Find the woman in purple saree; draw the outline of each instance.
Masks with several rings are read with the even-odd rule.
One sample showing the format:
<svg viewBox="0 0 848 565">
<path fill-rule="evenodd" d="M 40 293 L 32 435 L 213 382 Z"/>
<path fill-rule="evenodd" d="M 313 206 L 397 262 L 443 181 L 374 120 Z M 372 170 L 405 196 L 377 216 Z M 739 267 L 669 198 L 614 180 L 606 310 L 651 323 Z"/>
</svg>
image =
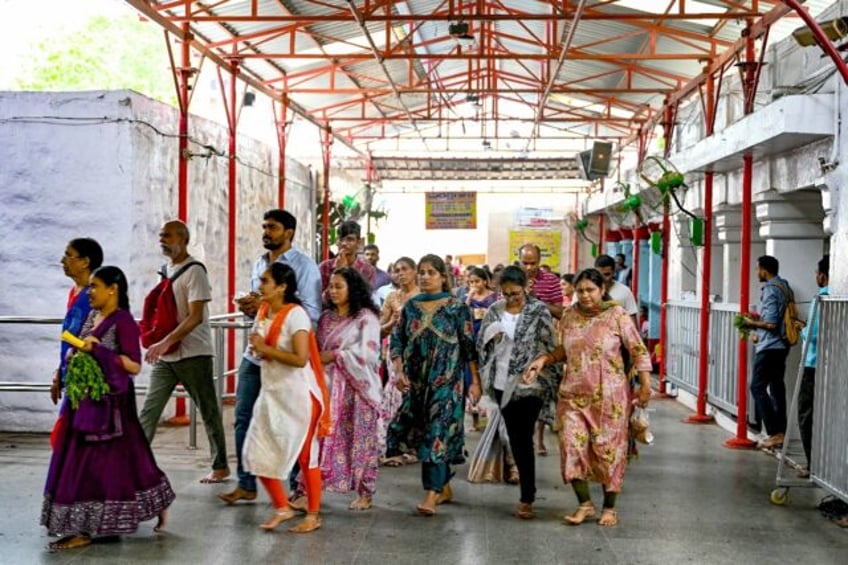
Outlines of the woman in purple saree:
<svg viewBox="0 0 848 565">
<path fill-rule="evenodd" d="M 58 429 L 45 487 L 41 521 L 51 535 L 65 536 L 47 546 L 51 550 L 72 549 L 89 545 L 94 537 L 111 536 L 135 532 L 140 522 L 158 517 L 156 532 L 164 526 L 166 509 L 175 498 L 167 477 L 158 467 L 138 420 L 132 376 L 139 372 L 141 360 L 138 328 L 129 310 L 126 278 L 118 268 L 105 265 L 92 274 L 88 292 L 92 310 L 82 328 L 81 336 L 85 344 L 79 350 L 92 355 L 102 370 L 111 391 L 100 400 L 83 399 L 76 410 L 66 398 L 59 415 L 68 423 Z"/>
</svg>

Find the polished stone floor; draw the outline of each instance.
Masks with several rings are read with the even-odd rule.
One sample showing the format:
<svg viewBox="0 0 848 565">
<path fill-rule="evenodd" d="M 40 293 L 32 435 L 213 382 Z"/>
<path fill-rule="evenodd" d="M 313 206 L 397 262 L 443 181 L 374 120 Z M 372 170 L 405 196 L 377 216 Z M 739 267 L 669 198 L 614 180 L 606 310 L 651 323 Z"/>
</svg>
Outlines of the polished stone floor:
<svg viewBox="0 0 848 565">
<path fill-rule="evenodd" d="M 768 500 L 775 481 L 776 460 L 760 452 L 731 451 L 721 446 L 728 434 L 714 425 L 696 426 L 681 423 L 688 410 L 672 400 L 654 401 L 653 426 L 656 444 L 642 449 L 641 459 L 629 467 L 619 505 L 621 525 L 609 530 L 588 522 L 576 528 L 562 525 L 560 515 L 576 506 L 572 492 L 560 480 L 554 435 L 548 436 L 549 457 L 538 458 L 537 520 L 520 521 L 510 515 L 518 496 L 517 487 L 505 485 L 472 485 L 465 481 L 466 466 L 459 467 L 453 483 L 456 500 L 431 518 L 418 517 L 412 510 L 421 496 L 418 466 L 381 470 L 374 510 L 355 514 L 347 510 L 348 497 L 326 494 L 323 503 L 324 528 L 308 535 L 262 532 L 256 527 L 271 513 L 264 493 L 256 504 L 225 508 L 214 495 L 234 485 L 201 485 L 197 479 L 206 472 L 206 450 L 187 451 L 187 428 L 161 428 L 153 447 L 177 494 L 167 532 L 155 535 L 150 522 L 119 542 L 95 544 L 83 549 L 52 554 L 43 549 L 50 540 L 38 525 L 42 487 L 49 456 L 47 436 L 0 433 L 0 563 L 110 563 L 251 564 L 255 563 L 476 564 L 580 564 L 647 563 L 673 564 L 848 563 L 848 532 L 823 519 L 813 506 L 826 493 L 813 489 L 792 489 L 787 506 L 775 507 Z M 468 433 L 470 445 L 480 434 Z"/>
</svg>

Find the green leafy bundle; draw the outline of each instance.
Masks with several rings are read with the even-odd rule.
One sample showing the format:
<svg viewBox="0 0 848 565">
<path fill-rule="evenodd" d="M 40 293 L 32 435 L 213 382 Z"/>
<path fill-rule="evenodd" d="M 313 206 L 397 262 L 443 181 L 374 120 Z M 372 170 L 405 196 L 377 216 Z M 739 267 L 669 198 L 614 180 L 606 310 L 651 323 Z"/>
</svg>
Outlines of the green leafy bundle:
<svg viewBox="0 0 848 565">
<path fill-rule="evenodd" d="M 741 314 L 736 314 L 733 320 L 733 324 L 739 333 L 741 338 L 747 340 L 750 334 L 753 329 L 747 324 L 752 320 L 758 320 L 760 316 L 756 313 L 739 313 Z"/>
<path fill-rule="evenodd" d="M 104 377 L 103 371 L 92 355 L 78 350 L 71 358 L 67 366 L 66 379 L 66 394 L 74 410 L 78 409 L 80 401 L 87 397 L 97 401 L 111 390 Z"/>
</svg>

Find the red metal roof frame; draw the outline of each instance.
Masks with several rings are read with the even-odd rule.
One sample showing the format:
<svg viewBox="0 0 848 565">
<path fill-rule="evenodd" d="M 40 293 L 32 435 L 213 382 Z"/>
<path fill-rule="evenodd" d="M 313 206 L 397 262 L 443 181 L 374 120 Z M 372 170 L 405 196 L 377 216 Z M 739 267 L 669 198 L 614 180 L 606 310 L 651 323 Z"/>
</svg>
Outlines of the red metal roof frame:
<svg viewBox="0 0 848 565">
<path fill-rule="evenodd" d="M 377 140 L 395 137 L 418 137 L 424 142 L 438 126 L 466 120 L 454 111 L 469 92 L 490 100 L 478 118 L 493 124 L 489 138 L 507 137 L 498 130 L 498 122 L 533 123 L 533 138 L 602 137 L 628 143 L 653 130 L 663 115 L 662 105 L 675 105 L 698 89 L 708 76 L 724 68 L 745 45 L 745 37 L 727 38 L 729 28 L 748 21 L 755 37 L 792 10 L 782 2 L 758 0 L 701 0 L 725 11 L 695 11 L 692 2 L 669 0 L 664 11 L 648 12 L 618 5 L 614 0 L 473 0 L 469 1 L 321 0 L 126 0 L 129 4 L 226 70 L 234 59 L 240 61 L 240 79 L 278 101 L 287 100 L 292 111 L 322 128 L 329 127 L 335 137 L 364 155 Z M 443 29 L 455 22 L 466 22 L 476 44 L 465 48 Z M 530 109 L 530 117 L 505 110 L 509 103 Z M 549 126 L 569 128 L 553 135 Z"/>
</svg>

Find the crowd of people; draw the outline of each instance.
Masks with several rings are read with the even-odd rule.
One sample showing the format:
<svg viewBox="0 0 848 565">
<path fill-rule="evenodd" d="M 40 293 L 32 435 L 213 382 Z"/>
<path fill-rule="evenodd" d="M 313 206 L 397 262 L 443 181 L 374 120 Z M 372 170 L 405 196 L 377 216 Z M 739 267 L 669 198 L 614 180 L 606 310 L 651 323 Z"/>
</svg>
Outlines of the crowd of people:
<svg viewBox="0 0 848 565">
<path fill-rule="evenodd" d="M 367 511 L 375 504 L 380 466 L 419 464 L 424 495 L 414 511 L 431 517 L 454 496 L 451 486 L 458 465 L 466 461 L 466 412 L 474 414 L 474 427 L 484 432 L 469 465 L 469 481 L 506 480 L 521 485 L 515 517 L 532 519 L 536 488 L 535 457 L 547 455 L 545 425 L 558 431 L 562 479 L 575 490 L 578 508 L 562 518 L 566 524 L 579 524 L 597 513 L 589 495 L 589 481 L 602 484 L 604 495 L 599 524 L 612 527 L 618 523 L 615 507 L 628 459 L 628 421 L 633 403 L 645 407 L 650 397 L 650 359 L 636 323 L 638 308 L 626 285 L 615 280 L 616 260 L 600 255 L 592 268 L 560 276 L 543 265 L 541 249 L 531 242 L 522 246 L 513 265 L 459 267 L 436 254 L 398 258 L 386 272 L 378 268 L 379 248 L 363 245 L 360 225 L 350 220 L 340 224 L 336 256 L 319 264 L 293 245 L 297 219 L 286 210 L 274 209 L 263 214 L 263 252 L 253 266 L 249 291 L 233 300 L 254 325 L 238 371 L 235 413 L 236 487 L 217 496 L 228 505 L 256 500 L 260 484 L 273 504 L 273 513 L 259 527 L 267 531 L 303 515 L 290 532 L 305 533 L 321 528 L 321 491 L 351 493 L 350 511 Z M 177 325 L 147 349 L 143 359 L 154 366 L 141 414 L 137 415 L 132 377 L 139 372 L 142 360 L 138 328 L 130 313 L 126 279 L 118 267 L 104 266 L 102 248 L 92 239 L 72 239 L 61 262 L 73 283 L 63 328 L 84 341 L 77 348 L 64 343 L 50 395 L 61 407 L 52 439 L 54 450 L 45 490 L 42 524 L 60 539 L 49 545 L 55 550 L 86 546 L 95 538 L 133 532 L 141 521 L 157 518 L 157 529 L 163 528 L 174 493 L 164 473 L 157 466 L 150 445 L 163 410 L 176 384 L 181 382 L 200 410 L 212 452 L 211 471 L 199 480 L 209 484 L 225 483 L 230 475 L 222 419 L 213 384 L 211 334 L 208 318 L 211 289 L 204 265 L 188 254 L 189 230 L 183 222 L 169 221 L 160 228 L 160 245 L 168 261 L 162 268 L 177 307 Z M 68 363 L 87 353 L 100 365 L 109 391 L 101 400 L 69 401 Z M 84 425 L 100 417 L 97 430 Z M 86 475 L 103 480 L 77 480 Z"/>
</svg>

